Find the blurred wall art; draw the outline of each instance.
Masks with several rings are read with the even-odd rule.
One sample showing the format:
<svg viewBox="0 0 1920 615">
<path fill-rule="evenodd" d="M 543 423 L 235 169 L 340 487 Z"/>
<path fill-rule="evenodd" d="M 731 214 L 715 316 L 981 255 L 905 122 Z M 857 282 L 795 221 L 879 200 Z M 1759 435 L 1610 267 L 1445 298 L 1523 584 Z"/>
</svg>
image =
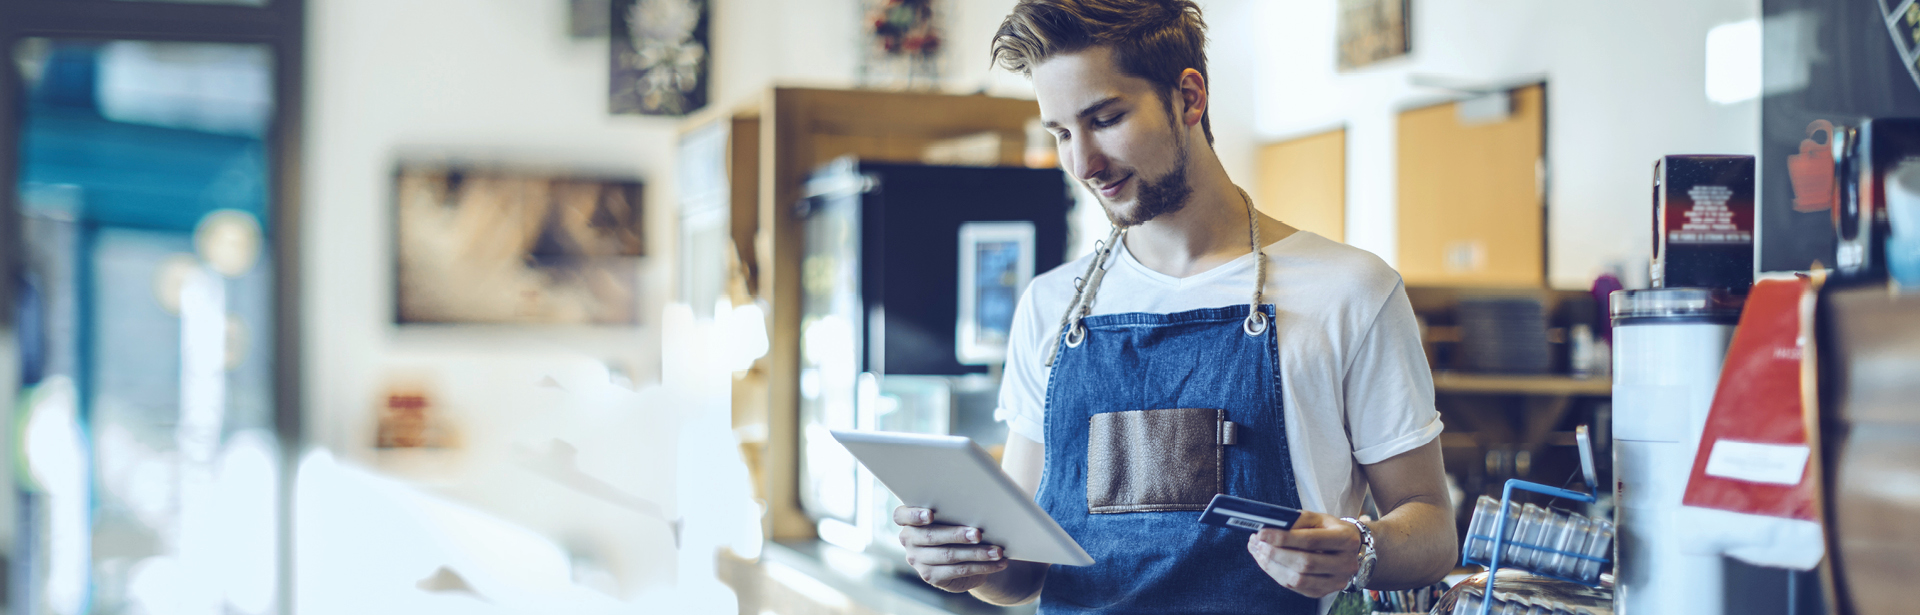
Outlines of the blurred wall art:
<svg viewBox="0 0 1920 615">
<path fill-rule="evenodd" d="M 642 185 L 638 180 L 577 177 L 505 169 L 403 164 L 396 173 L 396 321 L 403 324 L 444 323 L 628 325 L 637 323 L 639 258 L 644 254 Z"/>
<path fill-rule="evenodd" d="M 686 115 L 707 105 L 710 64 L 709 9 L 705 0 L 613 0 L 610 29 L 611 63 L 609 112 L 616 114 Z"/>
</svg>

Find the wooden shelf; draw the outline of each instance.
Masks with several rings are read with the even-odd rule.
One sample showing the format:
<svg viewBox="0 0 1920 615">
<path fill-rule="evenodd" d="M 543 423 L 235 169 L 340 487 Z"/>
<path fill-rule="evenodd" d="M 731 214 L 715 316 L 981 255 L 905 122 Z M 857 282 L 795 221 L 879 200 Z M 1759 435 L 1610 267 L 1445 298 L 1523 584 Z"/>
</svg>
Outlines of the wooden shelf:
<svg viewBox="0 0 1920 615">
<path fill-rule="evenodd" d="M 1602 377 L 1584 378 L 1556 375 L 1544 375 L 1540 376 L 1477 374 L 1446 371 L 1436 371 L 1433 375 L 1435 392 L 1442 393 L 1497 394 L 1554 396 L 1610 396 L 1612 387 L 1610 378 Z"/>
</svg>

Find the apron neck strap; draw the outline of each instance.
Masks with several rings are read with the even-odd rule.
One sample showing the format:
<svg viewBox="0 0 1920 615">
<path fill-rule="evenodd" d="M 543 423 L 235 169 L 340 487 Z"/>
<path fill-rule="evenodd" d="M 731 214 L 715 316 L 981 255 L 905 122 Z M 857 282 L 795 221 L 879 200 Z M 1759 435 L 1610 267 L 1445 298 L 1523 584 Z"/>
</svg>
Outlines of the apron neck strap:
<svg viewBox="0 0 1920 615">
<path fill-rule="evenodd" d="M 1105 242 L 1096 242 L 1095 254 L 1083 276 L 1075 279 L 1075 294 L 1056 329 L 1066 328 L 1067 344 L 1076 348 L 1084 338 L 1085 330 L 1080 321 L 1090 312 L 1094 297 L 1108 267 L 1105 263 L 1109 261 L 1114 247 L 1123 240 L 1126 228 L 1115 225 Z M 1059 351 L 1060 335 L 1050 337 L 1049 349 L 1045 361 L 1047 368 L 1052 366 Z"/>
<path fill-rule="evenodd" d="M 1075 293 L 1057 328 L 1066 328 L 1065 341 L 1069 347 L 1078 347 L 1087 334 L 1082 321 L 1090 313 L 1099 288 L 1110 263 L 1114 249 L 1125 237 L 1126 227 L 1115 226 L 1105 242 L 1096 242 L 1095 255 L 1084 274 L 1075 280 Z M 1249 240 L 1251 250 L 1255 257 L 1256 272 L 1254 288 L 1247 318 L 1243 324 L 1243 330 L 1249 335 L 1261 335 L 1269 325 L 1267 317 L 1260 309 L 1266 276 L 1266 258 L 1262 255 L 1258 222 L 1249 194 L 1235 186 L 1245 205 L 1249 222 Z M 1061 337 L 1057 335 L 1050 339 L 1045 365 L 1051 367 L 1058 355 Z"/>
<path fill-rule="evenodd" d="M 1249 222 L 1249 235 L 1251 251 L 1254 256 L 1256 272 L 1249 314 L 1246 320 L 1243 324 L 1243 328 L 1248 335 L 1259 335 L 1265 331 L 1269 324 L 1266 316 L 1260 309 L 1266 276 L 1267 260 L 1263 254 L 1257 217 L 1250 197 L 1244 189 L 1236 187 L 1245 204 Z"/>
</svg>

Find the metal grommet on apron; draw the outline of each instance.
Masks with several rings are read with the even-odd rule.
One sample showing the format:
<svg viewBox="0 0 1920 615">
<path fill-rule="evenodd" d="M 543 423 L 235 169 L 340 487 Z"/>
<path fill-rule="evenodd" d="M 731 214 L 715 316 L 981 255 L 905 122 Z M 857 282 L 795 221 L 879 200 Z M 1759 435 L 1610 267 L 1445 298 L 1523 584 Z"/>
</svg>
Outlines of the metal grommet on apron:
<svg viewBox="0 0 1920 615">
<path fill-rule="evenodd" d="M 1091 566 L 1051 566 L 1039 599 L 1040 615 L 1091 613 L 1267 613 L 1317 615 L 1320 602 L 1284 588 L 1261 570 L 1247 550 L 1246 533 L 1198 523 L 1195 518 L 1214 492 L 1297 508 L 1301 506 L 1287 436 L 1273 307 L 1260 303 L 1267 270 L 1250 198 L 1241 193 L 1248 206 L 1250 246 L 1257 262 L 1253 302 L 1170 313 L 1090 314 L 1105 269 L 1124 230 L 1116 229 L 1097 251 L 1062 320 L 1046 358 L 1050 367 L 1043 416 L 1045 456 L 1036 502 L 1096 560 Z"/>
<path fill-rule="evenodd" d="M 1067 331 L 1065 335 L 1065 343 L 1067 347 L 1076 348 L 1085 340 L 1086 329 L 1076 322 Z"/>
<path fill-rule="evenodd" d="M 1256 311 L 1249 315 L 1243 323 L 1243 331 L 1250 336 L 1258 336 L 1265 332 L 1269 324 L 1269 322 L 1264 313 Z"/>
</svg>

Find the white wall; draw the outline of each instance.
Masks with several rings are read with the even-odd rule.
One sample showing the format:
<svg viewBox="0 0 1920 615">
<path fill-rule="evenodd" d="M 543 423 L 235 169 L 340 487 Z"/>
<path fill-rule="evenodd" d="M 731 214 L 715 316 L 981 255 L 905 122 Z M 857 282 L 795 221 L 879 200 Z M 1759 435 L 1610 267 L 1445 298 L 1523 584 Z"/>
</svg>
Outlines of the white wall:
<svg viewBox="0 0 1920 615">
<path fill-rule="evenodd" d="M 641 373 L 658 373 L 655 328 L 551 330 L 481 329 L 442 330 L 394 327 L 391 175 L 397 158 L 434 156 L 635 174 L 646 179 L 650 253 L 643 276 L 644 322 L 658 322 L 658 299 L 667 292 L 660 253 L 671 248 L 673 120 L 607 115 L 607 41 L 572 41 L 566 36 L 565 3 L 516 0 L 331 0 L 309 4 L 308 90 L 302 219 L 305 403 L 312 440 L 344 452 L 364 447 L 370 442 L 372 405 L 383 375 L 397 366 L 428 365 L 447 355 L 582 352 L 626 362 Z"/>
<path fill-rule="evenodd" d="M 1491 83 L 1540 76 L 1548 83 L 1549 284 L 1564 288 L 1586 288 L 1600 268 L 1615 260 L 1643 263 L 1648 252 L 1651 163 L 1661 154 L 1758 152 L 1758 102 L 1717 105 L 1705 95 L 1705 37 L 1712 26 L 1758 17 L 1759 0 L 1544 2 L 1532 0 L 1417 0 L 1412 3 L 1412 55 L 1344 75 L 1334 71 L 1335 0 L 1279 0 L 1254 3 L 1251 21 L 1259 31 L 1253 44 L 1261 69 L 1257 93 L 1256 132 L 1261 140 L 1278 140 L 1344 125 L 1348 130 L 1348 242 L 1395 261 L 1395 124 L 1398 111 L 1445 98 L 1448 92 L 1410 86 L 1408 76 L 1420 74 Z"/>
<path fill-rule="evenodd" d="M 658 378 L 660 309 L 672 292 L 678 119 L 607 114 L 608 40 L 568 38 L 564 0 L 330 0 L 309 4 L 308 90 L 302 227 L 305 397 L 309 433 L 315 442 L 346 453 L 367 446 L 374 399 L 388 372 L 471 363 L 474 356 L 518 363 L 530 355 L 587 355 L 625 362 L 641 383 Z M 635 174 L 646 180 L 650 254 L 643 266 L 643 325 L 633 328 L 393 327 L 393 259 L 390 178 L 396 159 L 442 157 Z M 755 99 L 772 84 L 849 88 L 856 83 L 862 0 L 713 0 L 713 104 L 728 109 Z M 987 70 L 987 43 L 1014 0 L 955 0 L 947 25 L 952 46 L 945 89 L 969 93 L 987 87 L 1001 95 L 1032 96 L 1024 78 Z"/>
</svg>

